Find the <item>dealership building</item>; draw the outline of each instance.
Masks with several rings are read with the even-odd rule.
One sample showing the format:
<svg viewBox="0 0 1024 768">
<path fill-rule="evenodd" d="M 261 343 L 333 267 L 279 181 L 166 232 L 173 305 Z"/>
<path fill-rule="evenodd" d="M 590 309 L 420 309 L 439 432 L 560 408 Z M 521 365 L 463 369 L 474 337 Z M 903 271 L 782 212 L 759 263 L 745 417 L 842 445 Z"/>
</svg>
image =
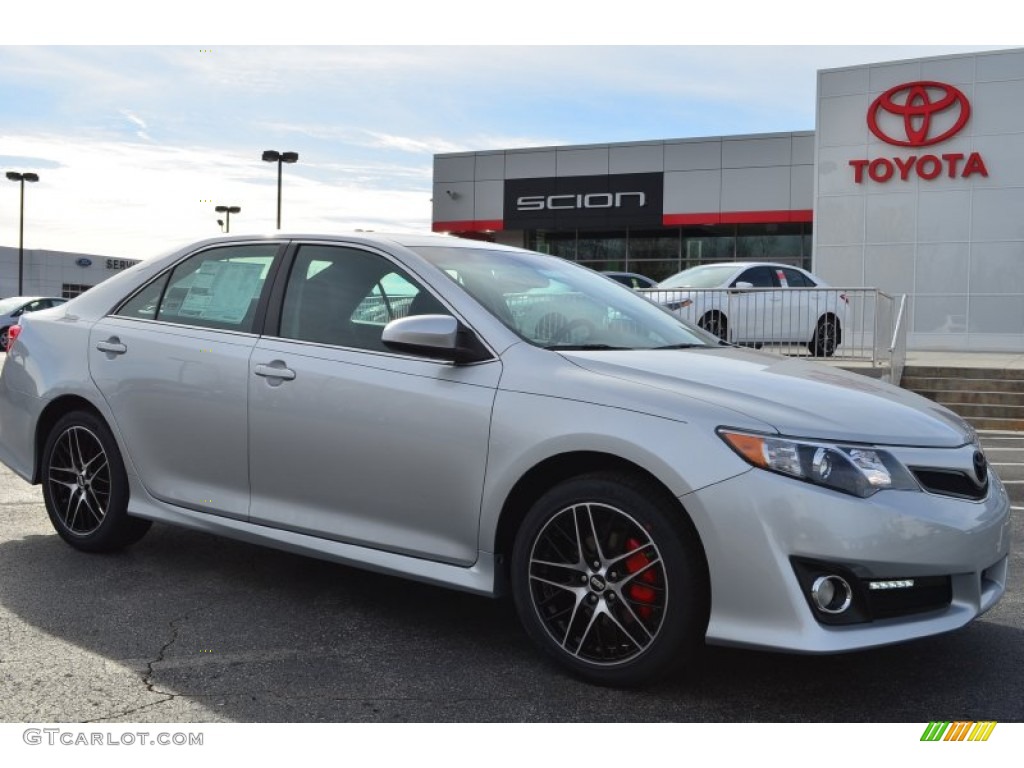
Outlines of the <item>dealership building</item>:
<svg viewBox="0 0 1024 768">
<path fill-rule="evenodd" d="M 22 289 L 19 295 L 72 298 L 120 271 L 134 265 L 138 260 L 42 249 L 24 249 L 22 253 Z M 19 252 L 17 247 L 0 247 L 0 298 L 18 295 Z"/>
<path fill-rule="evenodd" d="M 890 62 L 818 71 L 815 131 L 657 140 L 441 154 L 434 157 L 433 230 L 523 246 L 575 260 L 597 269 L 639 272 L 659 279 L 696 264 L 734 260 L 778 261 L 808 268 L 835 287 L 872 287 L 909 298 L 908 346 L 919 349 L 1024 351 L 1024 48 Z"/>
</svg>

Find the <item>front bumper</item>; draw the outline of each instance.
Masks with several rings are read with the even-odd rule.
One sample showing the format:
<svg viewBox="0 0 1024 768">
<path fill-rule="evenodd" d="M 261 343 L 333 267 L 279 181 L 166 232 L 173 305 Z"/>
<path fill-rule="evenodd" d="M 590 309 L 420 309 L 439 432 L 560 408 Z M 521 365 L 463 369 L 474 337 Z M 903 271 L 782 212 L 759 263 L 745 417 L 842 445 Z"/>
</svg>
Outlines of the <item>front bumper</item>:
<svg viewBox="0 0 1024 768">
<path fill-rule="evenodd" d="M 712 591 L 712 607 L 707 636 L 708 643 L 812 653 L 828 653 L 879 646 L 946 632 L 963 626 L 993 606 L 1005 591 L 1010 535 L 1010 502 L 1001 483 L 992 472 L 987 496 L 978 502 L 915 491 L 882 491 L 865 500 L 757 469 L 679 499 L 698 528 L 708 561 Z M 882 618 L 869 615 L 853 623 L 839 625 L 823 623 L 814 609 L 794 563 L 833 564 L 857 581 L 855 588 L 865 590 L 869 581 L 918 579 L 926 582 L 948 576 L 949 600 L 940 606 Z"/>
</svg>

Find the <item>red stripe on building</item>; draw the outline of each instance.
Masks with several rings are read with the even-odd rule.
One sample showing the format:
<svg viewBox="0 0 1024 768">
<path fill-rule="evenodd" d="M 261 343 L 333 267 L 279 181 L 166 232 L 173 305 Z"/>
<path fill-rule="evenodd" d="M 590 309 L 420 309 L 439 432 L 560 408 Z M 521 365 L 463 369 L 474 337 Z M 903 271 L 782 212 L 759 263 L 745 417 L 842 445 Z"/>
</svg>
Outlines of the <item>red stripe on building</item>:
<svg viewBox="0 0 1024 768">
<path fill-rule="evenodd" d="M 445 232 L 449 233 L 468 232 L 500 231 L 504 230 L 504 224 L 503 220 L 466 220 L 462 221 L 441 221 L 432 223 L 432 231 L 437 232 Z"/>
<path fill-rule="evenodd" d="M 749 211 L 663 214 L 663 225 L 670 226 L 763 223 L 808 223 L 812 221 L 812 209 L 800 210 Z"/>
</svg>

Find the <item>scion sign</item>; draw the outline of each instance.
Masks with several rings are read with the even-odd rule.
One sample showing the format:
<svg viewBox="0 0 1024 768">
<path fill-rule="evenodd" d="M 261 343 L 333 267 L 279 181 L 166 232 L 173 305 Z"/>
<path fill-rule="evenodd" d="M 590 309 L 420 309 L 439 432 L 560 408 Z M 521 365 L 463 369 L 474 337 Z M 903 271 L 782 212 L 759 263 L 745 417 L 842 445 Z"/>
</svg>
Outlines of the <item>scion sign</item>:
<svg viewBox="0 0 1024 768">
<path fill-rule="evenodd" d="M 638 173 L 594 176 L 573 176 L 506 180 L 504 191 L 504 218 L 506 227 L 528 229 L 649 227 L 660 226 L 663 213 L 663 173 Z"/>
</svg>

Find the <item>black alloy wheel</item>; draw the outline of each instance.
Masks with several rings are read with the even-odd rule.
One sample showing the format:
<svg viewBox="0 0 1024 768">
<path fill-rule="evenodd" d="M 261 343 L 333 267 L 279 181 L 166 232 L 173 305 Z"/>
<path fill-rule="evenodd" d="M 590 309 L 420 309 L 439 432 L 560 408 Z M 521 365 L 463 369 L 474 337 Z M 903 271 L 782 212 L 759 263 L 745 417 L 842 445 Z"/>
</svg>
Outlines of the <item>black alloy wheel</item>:
<svg viewBox="0 0 1024 768">
<path fill-rule="evenodd" d="M 116 443 L 106 424 L 94 414 L 86 411 L 74 411 L 63 416 L 51 430 L 43 450 L 42 480 L 44 501 L 52 524 L 59 535 L 72 546 L 80 550 L 94 552 L 115 550 L 135 542 L 145 534 L 151 525 L 150 521 L 129 516 L 127 512 L 129 493 L 127 475 Z"/>
<path fill-rule="evenodd" d="M 598 473 L 576 477 L 555 487 L 533 505 L 517 535 L 512 560 L 512 589 L 519 615 L 529 635 L 546 653 L 581 678 L 600 684 L 635 686 L 689 662 L 701 644 L 708 621 L 709 594 L 706 564 L 697 536 L 684 511 L 651 486 L 628 475 Z"/>
</svg>

